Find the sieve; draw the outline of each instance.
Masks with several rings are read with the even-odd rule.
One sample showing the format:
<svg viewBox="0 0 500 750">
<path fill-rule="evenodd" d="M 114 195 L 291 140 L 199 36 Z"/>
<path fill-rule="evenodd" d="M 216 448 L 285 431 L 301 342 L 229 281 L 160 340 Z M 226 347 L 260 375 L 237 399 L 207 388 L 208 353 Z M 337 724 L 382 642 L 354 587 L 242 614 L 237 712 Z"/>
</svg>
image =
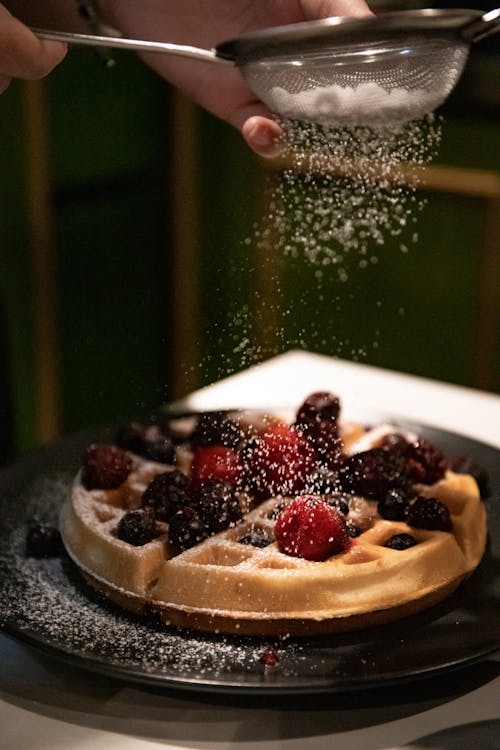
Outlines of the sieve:
<svg viewBox="0 0 500 750">
<path fill-rule="evenodd" d="M 273 112 L 281 117 L 315 122 L 325 126 L 360 125 L 376 126 L 398 124 L 422 117 L 441 105 L 456 85 L 466 64 L 471 44 L 500 30 L 500 8 L 488 12 L 464 9 L 429 9 L 388 13 L 377 17 L 352 18 L 334 17 L 256 31 L 222 43 L 210 50 L 165 42 L 141 40 L 118 36 L 102 36 L 33 29 L 42 38 L 78 44 L 122 48 L 139 51 L 165 53 L 238 68 L 252 90 Z"/>
</svg>

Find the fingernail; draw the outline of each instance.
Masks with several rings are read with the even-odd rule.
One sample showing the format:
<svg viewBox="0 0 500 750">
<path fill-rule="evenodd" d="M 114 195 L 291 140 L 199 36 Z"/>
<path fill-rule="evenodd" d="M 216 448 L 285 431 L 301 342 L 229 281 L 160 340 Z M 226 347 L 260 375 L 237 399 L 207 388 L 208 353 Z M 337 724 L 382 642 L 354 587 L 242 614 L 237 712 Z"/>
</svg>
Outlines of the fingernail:
<svg viewBox="0 0 500 750">
<path fill-rule="evenodd" d="M 254 150 L 260 155 L 267 158 L 272 158 L 278 156 L 282 150 L 282 146 L 279 139 L 269 128 L 255 125 L 249 132 L 247 137 L 248 141 Z"/>
</svg>

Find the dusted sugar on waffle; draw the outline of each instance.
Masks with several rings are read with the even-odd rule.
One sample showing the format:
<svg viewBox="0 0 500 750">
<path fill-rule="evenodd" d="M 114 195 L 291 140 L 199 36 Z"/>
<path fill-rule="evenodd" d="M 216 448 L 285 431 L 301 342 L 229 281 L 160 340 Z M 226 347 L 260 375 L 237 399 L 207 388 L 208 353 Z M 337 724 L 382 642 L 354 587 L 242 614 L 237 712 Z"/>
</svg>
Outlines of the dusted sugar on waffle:
<svg viewBox="0 0 500 750">
<path fill-rule="evenodd" d="M 258 635 L 308 634 L 348 631 L 388 622 L 425 609 L 452 593 L 478 564 L 484 551 L 486 535 L 485 513 L 476 481 L 469 475 L 455 473 L 437 446 L 414 434 L 390 424 L 366 427 L 342 419 L 340 398 L 328 392 L 312 393 L 296 410 L 286 414 L 240 412 L 201 414 L 184 423 L 166 419 L 159 430 L 173 446 L 172 463 L 148 460 L 149 448 L 135 439 L 120 437 L 120 446 L 91 447 L 61 512 L 60 525 L 66 549 L 89 583 L 122 607 L 143 614 L 153 611 L 166 623 L 204 631 Z M 86 463 L 90 461 L 100 482 L 117 486 L 95 487 Z M 136 426 L 136 432 L 146 435 L 146 428 Z M 105 456 L 96 468 L 95 456 Z M 119 473 L 127 465 L 126 478 Z"/>
</svg>

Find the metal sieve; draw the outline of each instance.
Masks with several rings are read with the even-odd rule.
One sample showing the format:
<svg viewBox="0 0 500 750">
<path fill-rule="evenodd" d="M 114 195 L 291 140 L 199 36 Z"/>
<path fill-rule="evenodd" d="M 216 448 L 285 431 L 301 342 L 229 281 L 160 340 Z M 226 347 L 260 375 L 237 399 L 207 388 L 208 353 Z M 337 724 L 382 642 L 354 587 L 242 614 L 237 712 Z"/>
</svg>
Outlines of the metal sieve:
<svg viewBox="0 0 500 750">
<path fill-rule="evenodd" d="M 306 120 L 332 126 L 356 124 L 373 126 L 398 123 L 421 117 L 441 105 L 457 83 L 465 66 L 471 44 L 500 30 L 500 8 L 489 12 L 461 9 L 430 9 L 389 13 L 377 17 L 355 18 L 336 17 L 256 31 L 223 43 L 210 50 L 164 42 L 155 42 L 111 36 L 100 36 L 33 29 L 40 37 L 77 44 L 113 47 L 172 54 L 202 61 L 237 66 L 252 90 L 273 112 L 283 117 Z"/>
</svg>

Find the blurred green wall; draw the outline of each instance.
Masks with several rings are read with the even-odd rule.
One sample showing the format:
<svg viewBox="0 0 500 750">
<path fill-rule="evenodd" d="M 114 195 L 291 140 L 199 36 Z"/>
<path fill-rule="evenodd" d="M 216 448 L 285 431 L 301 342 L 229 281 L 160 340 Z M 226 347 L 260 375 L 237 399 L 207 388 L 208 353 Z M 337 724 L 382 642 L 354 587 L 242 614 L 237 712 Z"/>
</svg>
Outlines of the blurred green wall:
<svg viewBox="0 0 500 750">
<path fill-rule="evenodd" d="M 62 434 L 154 408 L 173 396 L 172 325 L 172 245 L 176 218 L 172 213 L 175 182 L 172 172 L 172 91 L 130 55 L 118 55 L 118 65 L 110 71 L 101 69 L 93 52 L 75 50 L 45 84 L 48 103 L 54 227 L 57 343 Z M 473 358 L 483 332 L 476 327 L 481 303 L 481 260 L 486 204 L 483 198 L 430 191 L 427 206 L 418 219 L 419 242 L 406 255 L 388 244 L 375 267 L 351 273 L 349 284 L 340 288 L 324 276 L 319 299 L 317 270 L 304 260 L 262 255 L 255 249 L 255 222 L 266 213 L 266 171 L 230 127 L 195 109 L 196 145 L 199 156 L 196 184 L 199 252 L 193 278 L 199 279 L 198 362 L 186 382 L 204 384 L 280 351 L 298 346 L 464 385 L 477 385 Z M 37 445 L 34 328 L 34 289 L 26 197 L 26 133 L 22 86 L 16 82 L 0 100 L 1 175 L 0 180 L 0 291 L 6 334 L 2 347 L 3 387 L 11 401 L 14 452 L 23 452 Z M 500 172 L 500 131 L 498 115 L 450 109 L 446 116 L 438 163 Z M 500 348 L 497 332 L 488 388 L 498 390 Z M 7 429 L 9 415 L 6 406 L 3 420 Z M 263 330 L 278 324 L 279 333 Z"/>
</svg>

